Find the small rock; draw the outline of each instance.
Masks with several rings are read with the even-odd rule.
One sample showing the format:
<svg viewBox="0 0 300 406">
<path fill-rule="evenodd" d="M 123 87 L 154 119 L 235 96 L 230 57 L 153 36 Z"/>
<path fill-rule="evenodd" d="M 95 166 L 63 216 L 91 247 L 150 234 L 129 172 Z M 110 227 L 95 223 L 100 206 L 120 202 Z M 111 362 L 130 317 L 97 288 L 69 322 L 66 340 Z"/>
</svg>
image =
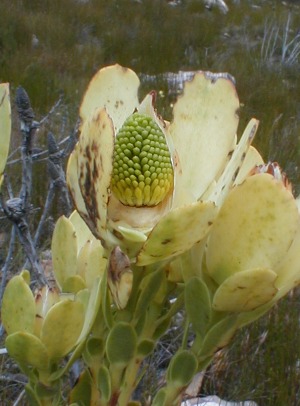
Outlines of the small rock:
<svg viewBox="0 0 300 406">
<path fill-rule="evenodd" d="M 252 401 L 235 402 L 223 400 L 221 399 L 217 396 L 213 395 L 214 396 L 210 396 L 199 398 L 200 397 L 187 400 L 181 403 L 181 406 L 196 406 L 200 405 L 205 406 L 258 406 L 256 402 Z"/>
</svg>

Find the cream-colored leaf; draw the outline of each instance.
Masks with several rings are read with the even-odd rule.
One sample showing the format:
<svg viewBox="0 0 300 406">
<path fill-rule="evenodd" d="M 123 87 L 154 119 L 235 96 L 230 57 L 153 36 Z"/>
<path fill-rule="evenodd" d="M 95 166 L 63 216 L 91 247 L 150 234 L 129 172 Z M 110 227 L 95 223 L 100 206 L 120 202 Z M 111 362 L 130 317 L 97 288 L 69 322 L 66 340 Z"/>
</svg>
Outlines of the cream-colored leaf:
<svg viewBox="0 0 300 406">
<path fill-rule="evenodd" d="M 228 277 L 234 273 L 248 269 L 265 268 L 276 270 L 279 264 L 287 253 L 296 233 L 298 225 L 298 211 L 293 197 L 280 181 L 275 180 L 270 174 L 258 174 L 249 177 L 241 184 L 232 189 L 220 210 L 209 238 L 207 253 L 207 268 L 211 277 L 220 284 Z"/>
<path fill-rule="evenodd" d="M 79 182 L 81 191 L 89 217 L 89 221 L 93 223 L 99 238 L 105 237 L 107 225 L 107 209 L 113 164 L 114 142 L 114 130 L 111 120 L 104 109 L 96 111 L 92 118 L 84 123 L 80 137 L 78 153 L 78 162 Z"/>
<path fill-rule="evenodd" d="M 78 269 L 78 274 L 85 280 L 87 288 L 91 290 L 97 277 L 101 279 L 101 278 L 106 268 L 107 259 L 103 257 L 104 251 L 99 240 L 94 239 L 87 242 L 82 248 L 78 257 L 77 265 Z"/>
<path fill-rule="evenodd" d="M 299 214 L 300 212 L 300 197 L 299 195 L 296 199 L 296 203 L 298 208 Z"/>
<path fill-rule="evenodd" d="M 206 236 L 209 231 L 214 220 L 217 214 L 217 210 L 215 206 L 212 202 L 197 202 L 190 205 L 179 208 L 173 210 L 163 217 L 153 229 L 137 257 L 137 266 L 146 265 L 172 257 L 180 254 L 187 250 Z"/>
<path fill-rule="evenodd" d="M 90 292 L 89 299 L 86 308 L 83 327 L 79 336 L 76 343 L 76 346 L 80 344 L 86 337 L 90 331 L 93 325 L 99 309 L 101 298 L 101 278 L 97 278 L 94 280 L 94 284 Z"/>
<path fill-rule="evenodd" d="M 53 266 L 55 278 L 59 287 L 62 288 L 65 280 L 72 276 L 76 275 L 77 249 L 77 239 L 74 227 L 73 226 L 69 219 L 62 215 L 57 222 L 54 231 L 52 239 L 52 246 L 51 244 Z"/>
<path fill-rule="evenodd" d="M 57 289 L 53 288 L 49 288 L 48 286 L 43 286 L 38 292 L 35 296 L 36 310 L 36 315 L 41 317 L 44 318 L 51 307 L 60 300 L 59 294 Z"/>
<path fill-rule="evenodd" d="M 175 181 L 174 207 L 195 201 L 200 198 L 203 193 L 220 172 L 227 161 L 228 155 L 232 149 L 238 123 L 237 111 L 239 107 L 239 102 L 234 85 L 230 79 L 203 72 L 196 73 L 193 80 L 185 84 L 183 95 L 177 99 L 173 112 L 173 120 L 170 125 L 169 131 L 179 158 L 179 163 L 174 164 L 180 167 L 180 172 Z"/>
<path fill-rule="evenodd" d="M 88 240 L 92 240 L 94 238 L 92 233 L 91 232 L 91 231 L 79 214 L 77 210 L 74 210 L 70 216 L 69 219 L 70 221 L 73 225 L 74 226 L 77 238 L 77 253 L 79 253 L 81 249 L 85 244 Z"/>
<path fill-rule="evenodd" d="M 219 206 L 221 206 L 224 200 L 235 180 L 243 164 L 246 155 L 252 141 L 256 133 L 258 126 L 258 121 L 255 119 L 251 119 L 246 128 L 238 144 L 234 150 L 231 158 L 224 171 L 218 180 L 212 194 L 208 199 L 215 202 Z"/>
<path fill-rule="evenodd" d="M 252 146 L 250 146 L 241 167 L 237 177 L 234 183 L 235 185 L 238 184 L 242 183 L 247 176 L 248 176 L 250 171 L 256 166 L 264 164 L 263 158 L 262 157 L 258 151 Z"/>
<path fill-rule="evenodd" d="M 77 143 L 75 147 L 68 160 L 66 175 L 67 173 L 67 183 L 77 210 L 84 218 L 88 218 L 88 213 L 86 209 L 82 194 L 80 189 L 79 182 L 78 159 L 78 154 L 79 144 Z"/>
<path fill-rule="evenodd" d="M 120 225 L 120 226 L 117 227 L 117 229 L 126 240 L 139 243 L 143 243 L 147 240 L 147 236 L 146 233 L 143 232 L 135 229 L 125 227 Z"/>
<path fill-rule="evenodd" d="M 244 312 L 253 310 L 262 305 L 268 302 L 275 296 L 277 289 L 275 286 L 275 281 L 277 277 L 276 273 L 269 269 L 261 268 L 253 269 L 242 271 L 232 275 L 221 284 L 215 293 L 212 305 L 213 309 L 217 311 L 234 312 Z"/>
<path fill-rule="evenodd" d="M 10 144 L 11 126 L 11 110 L 9 92 L 9 83 L 0 84 L 0 141 L 1 145 L 0 152 L 0 182 L 1 180 L 0 187 L 2 182 L 1 179 L 3 174 L 7 159 Z"/>
<path fill-rule="evenodd" d="M 87 89 L 80 107 L 80 115 L 83 121 L 87 120 L 90 115 L 94 113 L 95 109 L 99 109 L 105 108 L 112 119 L 115 129 L 118 130 L 122 125 L 126 118 L 130 116 L 138 106 L 138 90 L 140 83 L 136 74 L 131 70 L 116 64 L 99 70 L 92 79 Z"/>
<path fill-rule="evenodd" d="M 278 294 L 278 298 L 284 296 L 290 290 L 300 284 L 300 222 L 298 219 L 298 228 L 293 242 L 285 258 L 276 271 L 278 275 L 278 279 L 276 281 L 276 286 L 279 290 Z"/>
</svg>

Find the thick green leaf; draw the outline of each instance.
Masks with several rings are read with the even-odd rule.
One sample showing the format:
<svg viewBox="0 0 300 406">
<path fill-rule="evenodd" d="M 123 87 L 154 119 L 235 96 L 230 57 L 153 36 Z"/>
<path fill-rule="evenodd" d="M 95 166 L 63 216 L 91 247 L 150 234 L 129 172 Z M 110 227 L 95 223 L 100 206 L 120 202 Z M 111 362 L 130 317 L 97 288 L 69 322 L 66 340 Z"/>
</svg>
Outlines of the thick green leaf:
<svg viewBox="0 0 300 406">
<path fill-rule="evenodd" d="M 5 345 L 10 356 L 15 359 L 18 363 L 23 364 L 34 367 L 40 370 L 47 370 L 49 366 L 49 359 L 46 347 L 41 341 L 41 340 L 32 334 L 25 332 L 18 332 L 11 334 L 6 338 Z"/>
<path fill-rule="evenodd" d="M 126 366 L 133 357 L 136 352 L 137 346 L 137 337 L 135 331 L 132 326 L 128 323 L 123 322 L 119 322 L 113 327 L 108 336 L 106 346 L 106 350 L 108 359 L 111 364 L 116 364 L 119 366 Z"/>
<path fill-rule="evenodd" d="M 37 395 L 34 390 L 30 385 L 31 384 L 26 384 L 24 390 L 25 388 L 25 392 L 30 405 L 31 406 L 41 406 L 40 400 L 39 400 Z"/>
<path fill-rule="evenodd" d="M 18 275 L 10 280 L 4 292 L 2 306 L 2 322 L 8 335 L 18 331 L 24 331 L 32 333 L 34 330 L 36 311 L 35 301 L 32 292 L 22 276 Z"/>
<path fill-rule="evenodd" d="M 229 312 L 241 312 L 250 311 L 270 301 L 274 297 L 277 292 L 275 285 L 277 274 L 271 270 L 258 268 L 250 270 L 242 271 L 235 274 L 226 279 L 220 286 L 215 293 L 212 306 L 214 310 Z"/>
<path fill-rule="evenodd" d="M 273 307 L 277 300 L 275 299 L 276 297 L 274 299 L 269 302 L 251 311 L 240 313 L 238 315 L 237 323 L 239 327 L 240 328 L 241 328 L 253 322 L 261 317 Z"/>
<path fill-rule="evenodd" d="M 190 351 L 186 350 L 178 351 L 172 359 L 170 364 L 168 368 L 167 379 L 169 383 L 178 387 L 182 387 L 187 385 L 192 379 L 197 371 L 198 362 L 196 356 Z"/>
<path fill-rule="evenodd" d="M 158 340 L 168 329 L 170 326 L 171 322 L 171 318 L 163 318 L 161 322 L 159 324 L 158 323 L 155 331 L 153 334 L 153 338 L 154 340 Z"/>
<path fill-rule="evenodd" d="M 61 216 L 57 222 L 54 231 L 52 239 L 52 256 L 54 272 L 55 277 L 60 289 L 63 285 L 65 280 L 75 275 L 76 274 L 77 252 L 77 239 L 75 230 L 73 225 L 70 220 L 65 217 L 66 216 Z"/>
<path fill-rule="evenodd" d="M 187 206 L 181 207 L 171 211 L 163 217 L 153 229 L 137 257 L 137 265 L 141 266 L 146 265 L 163 260 L 167 258 L 176 256 L 188 250 L 195 244 L 203 239 L 208 233 L 217 214 L 217 210 L 215 206 L 212 202 L 197 202 Z"/>
<path fill-rule="evenodd" d="M 63 282 L 61 286 L 61 288 L 62 292 L 67 293 L 76 293 L 86 288 L 86 285 L 84 279 L 79 275 L 71 275 L 73 276 L 66 277 Z"/>
<path fill-rule="evenodd" d="M 71 392 L 68 404 L 84 405 L 90 405 L 91 403 L 91 397 L 92 393 L 91 384 L 91 378 L 88 371 L 84 371 L 80 376 L 74 387 Z"/>
<path fill-rule="evenodd" d="M 137 353 L 143 357 L 150 355 L 153 350 L 155 346 L 155 341 L 154 341 L 150 339 L 145 339 L 141 341 L 140 341 L 137 348 Z"/>
<path fill-rule="evenodd" d="M 35 386 L 35 392 L 42 403 L 47 399 L 52 401 L 54 405 L 56 399 L 58 405 L 61 390 L 60 385 L 55 384 L 51 386 L 50 385 L 46 385 L 40 382 L 37 382 Z"/>
<path fill-rule="evenodd" d="M 74 347 L 83 327 L 85 314 L 84 310 L 84 306 L 81 302 L 72 301 L 67 299 L 54 305 L 49 311 L 44 321 L 41 332 L 41 340 L 46 347 L 51 359 L 57 359 L 63 357 L 69 353 Z"/>
<path fill-rule="evenodd" d="M 108 287 L 107 278 L 107 271 L 106 271 L 103 276 L 101 280 L 100 292 L 101 296 L 101 308 L 103 316 L 103 318 L 108 329 L 111 329 L 113 325 L 114 321 L 113 322 L 112 308 L 110 299 L 110 295 Z"/>
<path fill-rule="evenodd" d="M 153 406 L 169 406 L 166 403 L 167 393 L 165 388 L 161 388 L 156 394 L 153 400 L 152 405 Z"/>
<path fill-rule="evenodd" d="M 211 316 L 211 304 L 210 295 L 208 289 L 206 285 L 201 278 L 197 277 L 193 277 L 186 283 L 185 290 L 185 306 L 188 317 L 192 325 L 194 332 L 198 334 L 202 337 L 205 335 Z"/>
<path fill-rule="evenodd" d="M 139 287 L 139 297 L 135 307 L 135 310 L 133 320 L 138 321 L 140 317 L 144 316 L 146 312 L 148 307 L 158 291 L 163 279 L 163 269 L 159 269 L 151 273 L 144 278 Z"/>
<path fill-rule="evenodd" d="M 85 351 L 92 362 L 99 362 L 103 356 L 105 349 L 104 340 L 101 338 L 91 336 L 87 338 L 86 343 Z"/>
<path fill-rule="evenodd" d="M 200 351 L 198 351 L 198 361 L 201 362 L 205 360 L 211 356 L 216 352 L 227 345 L 230 341 L 234 335 L 238 327 L 237 320 L 237 315 L 229 315 L 226 316 L 214 325 L 212 327 L 208 332 L 205 337 L 201 346 Z"/>
<path fill-rule="evenodd" d="M 109 372 L 107 368 L 103 365 L 102 365 L 98 371 L 97 386 L 101 394 L 101 398 L 107 403 L 111 396 L 111 380 Z"/>
<path fill-rule="evenodd" d="M 76 360 L 78 360 L 82 354 L 83 351 L 85 346 L 85 341 L 81 341 L 75 348 L 71 355 L 68 359 L 67 363 L 61 368 L 52 373 L 49 379 L 50 382 L 58 380 L 62 378 L 62 376 L 66 375 Z"/>
</svg>

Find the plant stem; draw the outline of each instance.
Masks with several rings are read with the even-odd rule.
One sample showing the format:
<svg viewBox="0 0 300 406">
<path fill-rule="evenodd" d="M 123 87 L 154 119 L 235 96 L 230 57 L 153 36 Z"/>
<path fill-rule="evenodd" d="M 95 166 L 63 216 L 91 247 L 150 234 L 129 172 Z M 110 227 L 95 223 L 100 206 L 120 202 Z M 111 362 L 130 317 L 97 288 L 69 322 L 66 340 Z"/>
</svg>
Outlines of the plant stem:
<svg viewBox="0 0 300 406">
<path fill-rule="evenodd" d="M 120 395 L 118 401 L 118 406 L 127 406 L 131 398 L 131 396 L 138 382 L 137 376 L 140 369 L 141 364 L 144 358 L 140 356 L 134 357 L 126 369 L 125 375 L 124 376 L 123 383 L 120 389 Z"/>
</svg>

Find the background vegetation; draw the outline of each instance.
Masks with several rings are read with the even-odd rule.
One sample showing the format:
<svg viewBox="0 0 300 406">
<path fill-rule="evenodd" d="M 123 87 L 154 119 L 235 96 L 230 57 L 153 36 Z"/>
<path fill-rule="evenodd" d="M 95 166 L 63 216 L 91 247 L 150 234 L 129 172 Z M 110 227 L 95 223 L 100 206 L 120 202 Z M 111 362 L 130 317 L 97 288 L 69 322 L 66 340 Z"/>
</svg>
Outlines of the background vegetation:
<svg viewBox="0 0 300 406">
<path fill-rule="evenodd" d="M 176 96 L 162 73 L 195 70 L 228 71 L 235 77 L 241 104 L 241 130 L 249 118 L 254 116 L 261 120 L 260 130 L 254 144 L 263 152 L 264 160 L 277 160 L 287 173 L 294 186 L 295 193 L 300 193 L 300 78 L 299 74 L 300 54 L 300 9 L 298 2 L 258 0 L 227 1 L 230 11 L 225 15 L 216 7 L 211 10 L 205 8 L 202 0 L 186 0 L 178 1 L 154 0 L 1 0 L 0 13 L 0 82 L 11 82 L 12 101 L 18 84 L 28 91 L 37 120 L 41 120 L 62 95 L 63 101 L 50 118 L 43 123 L 36 139 L 36 147 L 41 149 L 45 146 L 48 132 L 52 131 L 58 140 L 62 140 L 74 131 L 79 103 L 84 90 L 92 75 L 102 66 L 117 62 L 138 72 L 143 80 L 142 94 L 151 87 L 159 90 L 159 108 L 171 119 L 170 106 Z M 216 394 L 228 400 L 253 399 L 261 406 L 300 405 L 299 381 L 300 339 L 299 321 L 300 307 L 297 290 L 267 316 L 239 334 L 231 346 L 216 358 L 215 364 L 207 371 L 201 390 L 202 394 Z M 0 403 L 11 405 L 22 387 L 15 379 L 9 379 L 10 374 L 17 372 L 12 362 L 2 355 L 0 361 Z M 41 155 L 34 178 L 34 206 L 42 209 L 44 204 L 46 163 Z M 165 365 L 170 341 L 175 345 L 177 331 L 163 342 L 159 351 L 150 362 L 154 372 Z M 0 218 L 0 261 L 5 257 L 7 221 Z M 13 187 L 21 167 L 12 155 L 8 168 Z M 22 253 L 16 249 L 10 271 L 17 273 L 19 264 L 23 263 Z M 20 145 L 17 119 L 14 117 L 12 152 Z M 143 390 L 151 395 L 158 383 L 154 378 Z M 46 238 L 39 248 L 44 250 L 49 242 Z M 57 209 L 52 214 L 54 221 L 58 214 Z M 49 218 L 49 235 L 53 221 Z"/>
</svg>

